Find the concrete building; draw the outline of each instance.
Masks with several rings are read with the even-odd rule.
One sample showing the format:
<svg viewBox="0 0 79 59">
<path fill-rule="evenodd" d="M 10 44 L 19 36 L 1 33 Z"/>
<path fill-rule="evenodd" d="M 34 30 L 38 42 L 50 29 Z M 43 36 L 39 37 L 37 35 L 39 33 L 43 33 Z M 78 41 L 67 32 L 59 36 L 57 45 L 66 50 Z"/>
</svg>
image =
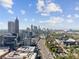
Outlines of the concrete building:
<svg viewBox="0 0 79 59">
<path fill-rule="evenodd" d="M 27 29 L 23 36 L 24 38 L 23 37 L 24 43 L 24 45 L 27 46 L 31 45 L 32 33 L 30 29 L 28 27 Z"/>
<path fill-rule="evenodd" d="M 24 46 L 30 46 L 31 44 L 31 38 L 29 38 L 25 37 L 24 40 L 24 44 L 23 42 Z"/>
<path fill-rule="evenodd" d="M 28 46 L 29 47 L 21 47 L 16 50 L 18 51 L 13 51 L 8 54 L 7 55 L 2 58 L 4 59 L 36 59 L 37 53 L 35 53 L 33 52 L 35 48 L 36 47 L 32 47 Z"/>
<path fill-rule="evenodd" d="M 3 37 L 4 36 L 0 35 L 0 46 L 4 45 L 3 44 Z"/>
<path fill-rule="evenodd" d="M 4 57 L 2 58 L 5 59 L 36 59 L 36 53 L 31 53 L 21 52 L 13 51 L 11 52 Z"/>
<path fill-rule="evenodd" d="M 34 26 L 32 24 L 31 26 L 31 31 L 35 30 L 34 29 Z"/>
<path fill-rule="evenodd" d="M 17 41 L 16 36 L 14 36 L 10 33 L 6 33 L 8 34 L 3 35 L 3 39 L 4 43 L 3 41 L 4 45 L 4 46 L 8 47 L 13 50 L 14 49 L 15 49 L 16 44 L 17 46 Z"/>
<path fill-rule="evenodd" d="M 38 32 L 38 30 L 37 26 L 31 25 L 31 31 L 33 34 L 34 37 Z"/>
<path fill-rule="evenodd" d="M 2 59 L 5 55 L 9 53 L 9 48 L 5 47 L 0 47 L 0 59 Z"/>
<path fill-rule="evenodd" d="M 15 33 L 18 34 L 19 32 L 19 21 L 17 17 L 15 20 Z"/>
<path fill-rule="evenodd" d="M 15 20 L 15 22 L 11 21 L 8 22 L 8 32 L 10 33 L 14 33 L 18 34 L 19 32 L 19 21 L 17 17 Z"/>
<path fill-rule="evenodd" d="M 34 52 L 35 51 L 35 47 L 33 46 L 24 46 L 19 48 L 18 47 L 17 51 L 21 51 L 30 52 Z"/>
<path fill-rule="evenodd" d="M 15 31 L 15 23 L 11 21 L 9 21 L 8 24 L 8 32 L 10 33 L 14 33 Z"/>
</svg>

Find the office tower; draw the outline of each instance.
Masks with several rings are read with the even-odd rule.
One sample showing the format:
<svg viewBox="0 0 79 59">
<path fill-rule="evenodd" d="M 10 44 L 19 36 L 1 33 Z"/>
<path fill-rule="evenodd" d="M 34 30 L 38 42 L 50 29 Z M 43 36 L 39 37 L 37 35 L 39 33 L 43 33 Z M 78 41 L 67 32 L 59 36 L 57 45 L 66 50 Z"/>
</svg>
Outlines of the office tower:
<svg viewBox="0 0 79 59">
<path fill-rule="evenodd" d="M 37 31 L 37 26 L 34 26 L 34 31 Z"/>
<path fill-rule="evenodd" d="M 34 26 L 32 24 L 31 26 L 31 31 L 35 30 L 34 29 Z"/>
<path fill-rule="evenodd" d="M 9 21 L 8 24 L 8 32 L 10 33 L 14 33 L 15 31 L 15 23 L 11 21 Z"/>
<path fill-rule="evenodd" d="M 19 21 L 17 17 L 15 20 L 15 33 L 18 34 L 19 32 Z"/>
</svg>

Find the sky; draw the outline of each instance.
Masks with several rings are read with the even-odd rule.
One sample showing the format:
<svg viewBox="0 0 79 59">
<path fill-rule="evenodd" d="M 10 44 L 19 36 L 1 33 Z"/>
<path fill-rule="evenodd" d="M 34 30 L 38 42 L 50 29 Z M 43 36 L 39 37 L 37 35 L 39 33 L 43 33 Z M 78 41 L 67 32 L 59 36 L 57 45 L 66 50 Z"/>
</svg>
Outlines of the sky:
<svg viewBox="0 0 79 59">
<path fill-rule="evenodd" d="M 7 23 L 8 25 L 8 21 L 15 21 L 16 17 L 18 17 L 20 24 L 20 29 L 26 29 L 27 26 L 28 28 L 31 24 L 39 26 L 42 28 L 57 29 L 79 29 L 79 0 L 0 0 L 0 29 L 6 29 L 8 28 Z"/>
</svg>

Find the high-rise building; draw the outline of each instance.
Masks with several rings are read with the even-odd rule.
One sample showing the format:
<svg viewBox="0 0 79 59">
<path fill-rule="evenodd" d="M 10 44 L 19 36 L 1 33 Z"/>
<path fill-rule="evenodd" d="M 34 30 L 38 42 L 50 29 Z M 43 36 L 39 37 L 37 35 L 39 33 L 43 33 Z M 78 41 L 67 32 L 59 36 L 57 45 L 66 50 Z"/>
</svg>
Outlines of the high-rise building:
<svg viewBox="0 0 79 59">
<path fill-rule="evenodd" d="M 15 20 L 15 33 L 18 34 L 19 32 L 19 21 L 17 17 Z"/>
<path fill-rule="evenodd" d="M 9 21 L 8 24 L 8 32 L 10 33 L 14 33 L 15 31 L 15 23 L 11 21 Z"/>
<path fill-rule="evenodd" d="M 35 30 L 34 29 L 34 26 L 32 24 L 31 26 L 31 31 Z"/>
<path fill-rule="evenodd" d="M 8 32 L 10 33 L 14 33 L 18 34 L 19 32 L 19 21 L 17 17 L 15 20 L 15 22 L 9 21 L 8 24 Z"/>
</svg>

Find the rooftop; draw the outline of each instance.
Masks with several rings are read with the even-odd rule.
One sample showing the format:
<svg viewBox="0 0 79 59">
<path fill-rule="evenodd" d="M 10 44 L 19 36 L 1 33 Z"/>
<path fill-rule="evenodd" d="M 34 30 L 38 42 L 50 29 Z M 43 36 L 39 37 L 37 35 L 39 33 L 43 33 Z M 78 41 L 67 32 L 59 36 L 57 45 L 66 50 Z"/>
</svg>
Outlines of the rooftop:
<svg viewBox="0 0 79 59">
<path fill-rule="evenodd" d="M 24 46 L 19 48 L 18 47 L 17 51 L 21 51 L 30 52 L 34 52 L 35 48 L 36 47 L 28 46 Z"/>
<path fill-rule="evenodd" d="M 36 55 L 36 53 L 30 53 L 18 51 L 13 51 L 11 52 L 4 57 L 4 59 L 35 59 Z"/>
<path fill-rule="evenodd" d="M 4 54 L 8 53 L 9 49 L 9 48 L 0 47 L 0 56 L 4 55 Z"/>
<path fill-rule="evenodd" d="M 69 42 L 75 42 L 75 40 L 71 38 L 70 38 L 66 41 Z"/>
<path fill-rule="evenodd" d="M 17 51 L 13 51 L 8 54 L 3 58 L 5 59 L 35 59 L 37 54 L 38 53 L 34 53 L 35 47 L 28 46 L 24 46 L 19 48 L 18 47 Z"/>
</svg>

